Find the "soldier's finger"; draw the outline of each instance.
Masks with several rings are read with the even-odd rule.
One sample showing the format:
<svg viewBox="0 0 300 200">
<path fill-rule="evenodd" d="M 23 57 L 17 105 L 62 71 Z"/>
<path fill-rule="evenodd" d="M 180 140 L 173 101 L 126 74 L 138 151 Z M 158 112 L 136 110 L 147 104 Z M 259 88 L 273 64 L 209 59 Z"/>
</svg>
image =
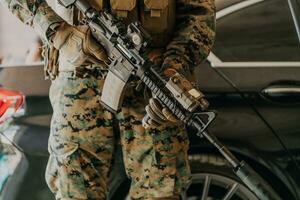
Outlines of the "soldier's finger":
<svg viewBox="0 0 300 200">
<path fill-rule="evenodd" d="M 151 119 L 147 116 L 145 116 L 142 121 L 142 124 L 145 129 L 149 129 L 150 128 L 150 124 L 147 122 Z"/>
<path fill-rule="evenodd" d="M 168 120 L 167 119 L 162 112 L 163 107 L 162 106 L 160 102 L 156 99 L 155 98 L 151 98 L 149 101 L 149 104 L 152 110 L 155 112 L 158 117 L 164 121 Z"/>
<path fill-rule="evenodd" d="M 160 124 L 154 120 L 152 119 L 151 118 L 148 122 L 148 125 L 149 123 L 150 127 L 154 128 L 158 128 L 162 125 Z"/>
<path fill-rule="evenodd" d="M 161 125 L 156 122 L 153 120 L 147 115 L 143 118 L 142 123 L 142 124 L 145 129 L 156 128 L 160 127 Z"/>
<path fill-rule="evenodd" d="M 150 118 L 156 122 L 160 124 L 166 123 L 165 122 L 165 120 L 163 120 L 153 111 L 149 105 L 147 105 L 145 109 Z"/>
<path fill-rule="evenodd" d="M 175 116 L 174 115 L 168 108 L 164 108 L 163 107 L 162 112 L 167 119 L 168 120 L 174 123 L 178 123 L 179 121 L 179 119 Z"/>
</svg>

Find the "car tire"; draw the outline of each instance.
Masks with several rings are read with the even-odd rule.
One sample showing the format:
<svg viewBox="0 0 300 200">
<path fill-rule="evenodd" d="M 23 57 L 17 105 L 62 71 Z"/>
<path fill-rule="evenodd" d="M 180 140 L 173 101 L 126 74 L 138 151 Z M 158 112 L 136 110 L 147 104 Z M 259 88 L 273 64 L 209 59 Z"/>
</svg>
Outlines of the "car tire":
<svg viewBox="0 0 300 200">
<path fill-rule="evenodd" d="M 230 165 L 225 159 L 220 156 L 215 155 L 211 154 L 196 154 L 189 157 L 192 174 L 192 181 L 190 186 L 185 195 L 187 200 L 197 200 L 195 199 L 208 200 L 222 199 L 229 200 L 259 200 L 235 175 L 232 170 Z"/>
</svg>

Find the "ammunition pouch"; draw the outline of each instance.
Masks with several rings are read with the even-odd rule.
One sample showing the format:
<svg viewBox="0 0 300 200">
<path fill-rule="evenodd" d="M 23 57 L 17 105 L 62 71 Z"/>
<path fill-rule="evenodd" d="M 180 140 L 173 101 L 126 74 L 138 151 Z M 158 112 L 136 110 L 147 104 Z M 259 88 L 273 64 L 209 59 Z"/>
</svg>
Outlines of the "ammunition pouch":
<svg viewBox="0 0 300 200">
<path fill-rule="evenodd" d="M 112 8 L 112 13 L 119 17 L 126 18 L 131 14 L 133 14 L 134 11 L 136 7 L 136 1 L 138 0 L 110 0 L 111 10 Z"/>
<path fill-rule="evenodd" d="M 105 8 L 110 7 L 106 4 L 110 3 L 111 12 L 115 15 L 119 17 L 124 19 L 124 22 L 128 24 L 139 19 L 140 19 L 142 25 L 151 35 L 153 39 L 153 47 L 162 47 L 166 45 L 171 37 L 174 30 L 175 18 L 175 9 L 176 1 L 172 0 L 143 0 L 140 5 L 138 0 L 87 0 L 95 9 L 99 11 Z M 59 3 L 59 0 L 56 0 L 56 11 L 58 14 L 60 16 L 71 25 L 80 25 L 84 24 L 84 15 L 73 6 L 65 7 Z M 141 7 L 138 10 L 137 7 Z"/>
<path fill-rule="evenodd" d="M 160 46 L 164 46 L 168 43 L 170 38 L 171 38 L 171 34 L 174 29 L 175 19 L 175 1 L 173 0 L 144 0 L 144 8 L 141 12 L 141 21 L 143 28 L 145 28 L 151 35 L 155 44 L 157 44 Z"/>
<path fill-rule="evenodd" d="M 169 0 L 159 0 L 161 1 L 153 0 L 144 0 L 144 15 L 142 21 L 144 23 L 148 24 L 149 27 L 154 28 L 159 28 L 159 31 L 165 30 L 167 27 L 168 18 L 168 14 Z"/>
<path fill-rule="evenodd" d="M 166 45 L 174 28 L 175 18 L 175 0 L 143 0 L 144 4 L 139 5 L 137 0 L 110 0 L 111 10 L 113 14 L 126 20 L 124 21 L 129 23 L 138 19 L 139 19 L 138 15 L 140 15 L 140 20 L 144 28 L 152 35 L 154 47 L 161 47 Z M 140 6 L 140 13 L 138 13 L 137 6 Z"/>
</svg>

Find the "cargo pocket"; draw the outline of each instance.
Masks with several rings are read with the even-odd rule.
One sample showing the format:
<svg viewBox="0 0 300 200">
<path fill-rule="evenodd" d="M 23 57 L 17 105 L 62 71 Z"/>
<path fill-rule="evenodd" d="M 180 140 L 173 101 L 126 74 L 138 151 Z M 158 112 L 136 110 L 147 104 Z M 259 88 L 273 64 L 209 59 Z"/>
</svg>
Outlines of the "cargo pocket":
<svg viewBox="0 0 300 200">
<path fill-rule="evenodd" d="M 81 163 L 81 158 L 80 153 L 78 149 L 79 148 L 78 144 L 70 142 L 66 142 L 63 144 L 55 148 L 50 145 L 49 149 L 50 155 L 46 171 L 46 180 L 49 187 L 54 194 L 55 192 L 56 199 L 64 198 L 71 199 L 69 198 L 80 199 L 87 199 L 87 195 L 84 178 L 82 174 Z"/>
<path fill-rule="evenodd" d="M 166 196 L 170 196 L 174 195 L 175 182 L 176 172 L 176 158 L 179 150 L 178 150 L 175 138 L 172 138 L 172 133 L 167 130 L 162 132 L 156 132 L 152 135 L 153 139 L 153 143 L 152 162 L 149 174 L 150 174 L 149 179 L 149 187 L 152 188 L 151 193 L 158 193 L 158 195 L 163 193 Z"/>
<path fill-rule="evenodd" d="M 127 18 L 130 13 L 136 8 L 136 0 L 110 0 L 110 4 L 112 9 L 112 13 L 119 17 L 126 18 Z"/>
<path fill-rule="evenodd" d="M 143 26 L 147 30 L 148 30 L 153 33 L 165 33 L 171 24 L 171 21 L 169 0 L 144 0 L 144 11 L 141 17 L 142 22 Z"/>
</svg>

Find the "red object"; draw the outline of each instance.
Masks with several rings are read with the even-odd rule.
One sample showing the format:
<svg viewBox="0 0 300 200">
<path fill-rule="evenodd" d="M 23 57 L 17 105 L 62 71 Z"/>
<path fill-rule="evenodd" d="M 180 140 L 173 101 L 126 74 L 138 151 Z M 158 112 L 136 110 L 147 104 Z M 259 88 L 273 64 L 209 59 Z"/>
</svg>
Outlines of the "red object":
<svg viewBox="0 0 300 200">
<path fill-rule="evenodd" d="M 8 109 L 12 108 L 14 109 L 13 113 L 16 113 L 22 106 L 24 102 L 24 95 L 19 92 L 10 90 L 7 90 L 3 88 L 0 88 L 0 123 L 5 120 L 2 118 L 6 118 L 9 116 L 5 116 L 5 115 L 8 110 Z"/>
</svg>

